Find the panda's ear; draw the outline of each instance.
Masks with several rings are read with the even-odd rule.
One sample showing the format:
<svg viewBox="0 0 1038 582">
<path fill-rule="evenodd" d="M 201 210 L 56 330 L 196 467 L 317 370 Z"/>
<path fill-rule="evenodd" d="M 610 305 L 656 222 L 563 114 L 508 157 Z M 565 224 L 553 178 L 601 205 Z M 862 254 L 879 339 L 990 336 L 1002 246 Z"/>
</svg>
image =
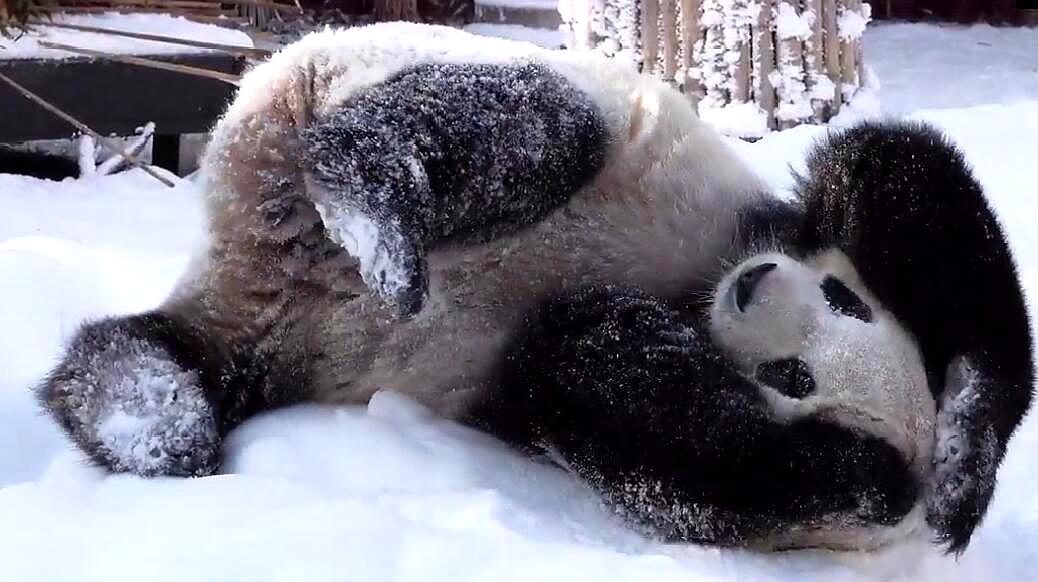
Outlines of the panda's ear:
<svg viewBox="0 0 1038 582">
<path fill-rule="evenodd" d="M 851 259 L 868 289 L 912 331 L 919 342 L 934 393 L 941 411 L 938 440 L 958 439 L 967 455 L 985 453 L 990 463 L 976 457 L 942 467 L 938 457 L 936 491 L 960 489 L 962 494 L 930 500 L 930 523 L 951 550 L 962 549 L 985 512 L 990 493 L 964 484 L 991 484 L 1008 439 L 1029 406 L 1033 381 L 1032 338 L 1023 294 L 1006 237 L 961 152 L 940 131 L 919 122 L 865 123 L 820 141 L 808 158 L 807 175 L 797 186 L 805 214 L 796 245 L 805 253 L 836 247 Z M 964 383 L 954 362 L 967 362 L 974 381 L 966 399 L 956 387 Z"/>
</svg>

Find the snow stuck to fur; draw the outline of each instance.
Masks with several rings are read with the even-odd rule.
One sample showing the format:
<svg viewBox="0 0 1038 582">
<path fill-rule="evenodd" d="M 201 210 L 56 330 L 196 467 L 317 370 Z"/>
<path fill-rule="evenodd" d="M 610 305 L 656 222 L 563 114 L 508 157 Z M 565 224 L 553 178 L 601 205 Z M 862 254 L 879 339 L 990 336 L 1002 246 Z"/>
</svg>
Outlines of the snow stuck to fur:
<svg viewBox="0 0 1038 582">
<path fill-rule="evenodd" d="M 208 49 L 176 44 L 142 40 L 105 34 L 76 31 L 40 25 L 14 40 L 0 36 L 0 57 L 7 59 L 27 59 L 32 58 L 63 59 L 81 56 L 67 51 L 44 48 L 39 41 L 53 42 L 113 54 L 157 55 L 212 52 Z M 55 14 L 52 22 L 174 37 L 187 40 L 204 41 L 243 47 L 253 47 L 252 39 L 245 32 L 209 24 L 199 23 L 185 18 L 163 14 L 129 14 L 106 13 L 94 15 Z"/>
<path fill-rule="evenodd" d="M 306 581 L 358 580 L 434 582 L 534 580 L 838 582 L 946 582 L 1031 580 L 1038 560 L 1038 461 L 1038 415 L 1031 413 L 1012 440 L 990 511 L 969 549 L 958 559 L 942 556 L 922 535 L 873 553 L 799 551 L 768 555 L 650 542 L 621 526 L 587 489 L 560 470 L 524 459 L 490 438 L 437 419 L 411 403 L 382 393 L 365 408 L 298 407 L 256 418 L 232 434 L 223 475 L 200 479 L 146 479 L 104 475 L 87 465 L 37 407 L 28 389 L 55 361 L 61 345 L 84 319 L 143 310 L 160 303 L 188 262 L 192 248 L 204 234 L 195 189 L 187 182 L 172 190 L 137 172 L 57 183 L 3 175 L 0 184 L 0 441 L 0 572 L 3 581 L 158 582 L 191 580 Z M 1038 297 L 1038 204 L 1029 170 L 1038 147 L 1038 81 L 1033 73 L 1038 37 L 1032 29 L 882 25 L 866 30 L 868 62 L 884 78 L 884 104 L 941 126 L 962 146 L 1006 228 L 1032 305 Z M 731 140 L 732 146 L 776 189 L 790 189 L 789 165 L 802 170 L 804 152 L 827 128 L 804 126 L 768 135 L 755 144 Z"/>
<path fill-rule="evenodd" d="M 394 259 L 393 249 L 394 245 L 372 220 L 362 214 L 348 210 L 330 202 L 315 205 L 332 239 L 342 245 L 349 254 L 360 262 L 360 273 L 363 281 L 369 288 L 376 289 L 382 297 L 389 299 L 394 297 L 408 286 L 409 282 L 408 272 L 400 262 Z"/>
<path fill-rule="evenodd" d="M 77 386 L 77 381 L 67 383 L 72 390 L 88 394 L 104 405 L 101 409 L 86 405 L 74 412 L 81 423 L 92 427 L 87 431 L 96 433 L 104 447 L 124 468 L 140 473 L 152 473 L 168 466 L 171 454 L 183 454 L 183 449 L 193 446 L 198 436 L 211 442 L 216 432 L 215 421 L 198 384 L 197 373 L 183 370 L 169 359 L 169 355 L 139 341 L 123 338 L 113 344 L 110 350 L 117 350 L 126 356 L 112 359 L 109 353 L 101 354 L 107 362 L 99 362 L 90 367 L 101 372 L 99 376 L 82 379 L 90 386 Z M 105 411 L 105 416 L 94 416 Z"/>
</svg>

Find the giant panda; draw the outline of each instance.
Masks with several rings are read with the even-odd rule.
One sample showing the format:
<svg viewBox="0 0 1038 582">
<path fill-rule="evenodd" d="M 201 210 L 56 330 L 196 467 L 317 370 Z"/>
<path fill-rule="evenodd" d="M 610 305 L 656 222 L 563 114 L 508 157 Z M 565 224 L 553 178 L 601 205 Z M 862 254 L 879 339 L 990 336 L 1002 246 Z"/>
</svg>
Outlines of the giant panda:
<svg viewBox="0 0 1038 582">
<path fill-rule="evenodd" d="M 206 247 L 165 303 L 152 312 L 85 323 L 38 391 L 45 408 L 89 457 L 108 470 L 145 475 L 204 476 L 219 470 L 221 440 L 230 430 L 260 411 L 299 402 L 363 403 L 379 388 L 404 392 L 445 416 L 483 428 L 522 447 L 544 453 L 594 486 L 623 515 L 662 539 L 752 547 L 872 547 L 926 522 L 948 550 L 963 550 L 987 506 L 1007 441 L 1031 400 L 1030 325 L 1005 237 L 959 152 L 931 127 L 902 123 L 868 124 L 834 135 L 816 146 L 793 202 L 777 199 L 697 117 L 682 94 L 616 62 L 580 52 L 551 51 L 434 26 L 393 24 L 311 34 L 248 72 L 202 158 L 210 236 Z"/>
</svg>

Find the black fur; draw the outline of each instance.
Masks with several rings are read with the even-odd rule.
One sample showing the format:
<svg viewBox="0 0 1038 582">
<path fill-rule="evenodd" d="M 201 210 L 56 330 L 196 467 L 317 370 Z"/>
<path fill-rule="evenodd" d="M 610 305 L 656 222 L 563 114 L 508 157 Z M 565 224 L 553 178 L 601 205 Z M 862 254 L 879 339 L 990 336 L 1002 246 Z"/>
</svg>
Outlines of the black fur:
<svg viewBox="0 0 1038 582">
<path fill-rule="evenodd" d="M 395 299 L 404 314 L 419 310 L 426 294 L 425 254 L 429 248 L 445 242 L 483 240 L 536 222 L 564 202 L 599 171 L 604 159 L 606 142 L 605 122 L 591 98 L 573 87 L 564 77 L 543 65 L 530 63 L 518 65 L 460 64 L 424 64 L 413 67 L 352 97 L 344 107 L 306 130 L 306 166 L 317 183 L 343 196 L 350 209 L 372 219 L 378 226 L 387 255 L 409 274 L 409 285 Z"/>
<path fill-rule="evenodd" d="M 0 174 L 19 174 L 44 179 L 61 181 L 66 178 L 76 178 L 79 174 L 78 163 L 66 158 L 47 153 L 15 150 L 8 147 L 0 146 Z"/>
<path fill-rule="evenodd" d="M 734 371 L 735 367 L 712 344 L 707 335 L 697 333 L 687 313 L 673 310 L 659 299 L 638 291 L 606 287 L 588 289 L 550 301 L 531 315 L 502 364 L 500 384 L 475 414 L 474 423 L 524 447 L 546 450 L 595 487 L 622 512 L 668 540 L 730 545 L 750 544 L 791 524 L 812 524 L 837 512 L 861 523 L 893 524 L 908 512 L 917 498 L 917 488 L 901 455 L 885 441 L 810 417 L 787 425 L 774 421 L 756 386 Z"/>
<path fill-rule="evenodd" d="M 937 129 L 918 123 L 868 123 L 837 134 L 818 145 L 808 159 L 808 174 L 799 185 L 805 223 L 796 244 L 805 251 L 835 246 L 849 255 L 869 289 L 918 337 L 934 393 L 942 410 L 938 436 L 959 438 L 961 445 L 938 451 L 936 471 L 939 479 L 929 497 L 929 523 L 952 552 L 964 549 L 986 509 L 994 487 L 996 469 L 1003 456 L 1007 442 L 1030 404 L 1033 384 L 1032 340 L 1023 295 L 1005 236 L 961 154 Z M 961 385 L 964 379 L 951 376 L 961 367 L 951 365 L 960 356 L 977 375 L 976 398 L 971 402 L 957 402 L 948 387 Z"/>
<path fill-rule="evenodd" d="M 61 363 L 44 380 L 37 390 L 41 403 L 76 444 L 96 463 L 118 473 L 125 471 L 143 475 L 203 476 L 215 472 L 219 465 L 221 439 L 238 424 L 262 410 L 299 401 L 306 397 L 305 378 L 277 378 L 267 373 L 274 358 L 249 348 L 231 347 L 178 318 L 157 311 L 133 316 L 106 319 L 83 326 L 72 340 Z M 103 435 L 104 427 L 116 412 L 135 417 L 162 417 L 155 424 L 156 439 L 144 453 L 156 461 L 141 457 L 142 453 L 112 447 Z M 198 415 L 198 422 L 181 422 L 186 415 Z M 304 371 L 305 367 L 279 366 L 288 370 Z"/>
</svg>

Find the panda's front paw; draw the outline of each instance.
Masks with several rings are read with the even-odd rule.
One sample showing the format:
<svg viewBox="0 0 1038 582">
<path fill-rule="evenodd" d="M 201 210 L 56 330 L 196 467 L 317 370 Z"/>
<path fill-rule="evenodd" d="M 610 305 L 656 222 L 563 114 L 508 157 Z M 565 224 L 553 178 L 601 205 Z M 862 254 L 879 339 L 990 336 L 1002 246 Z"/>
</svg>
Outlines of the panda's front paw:
<svg viewBox="0 0 1038 582">
<path fill-rule="evenodd" d="M 927 497 L 927 522 L 935 534 L 935 542 L 946 546 L 948 552 L 957 554 L 964 551 L 987 509 L 995 487 L 997 464 L 997 447 L 993 431 L 989 430 L 974 434 L 963 426 L 961 420 L 957 423 L 951 420 L 942 412 L 939 422 L 934 464 L 934 479 Z"/>
<path fill-rule="evenodd" d="M 214 473 L 219 464 L 220 434 L 213 403 L 214 391 L 205 387 L 214 378 L 202 369 L 207 356 L 178 324 L 160 314 L 154 313 L 91 323 L 83 327 L 71 343 L 63 360 L 45 379 L 38 392 L 44 406 L 71 438 L 93 461 L 114 472 L 128 472 L 140 475 L 200 476 Z"/>
<path fill-rule="evenodd" d="M 361 275 L 367 286 L 396 311 L 397 318 L 411 318 L 420 311 L 424 304 L 428 294 L 428 282 L 425 259 L 417 250 L 405 242 L 388 242 L 381 244 L 375 255 L 367 261 L 361 259 Z"/>
<path fill-rule="evenodd" d="M 330 232 L 332 238 L 341 244 L 350 255 L 357 259 L 359 274 L 369 290 L 396 311 L 397 316 L 403 318 L 411 317 L 420 311 L 428 294 L 428 279 L 423 235 L 418 228 L 405 228 L 398 217 L 394 218 L 378 219 L 361 212 L 344 213 L 345 218 L 337 222 Z"/>
</svg>

